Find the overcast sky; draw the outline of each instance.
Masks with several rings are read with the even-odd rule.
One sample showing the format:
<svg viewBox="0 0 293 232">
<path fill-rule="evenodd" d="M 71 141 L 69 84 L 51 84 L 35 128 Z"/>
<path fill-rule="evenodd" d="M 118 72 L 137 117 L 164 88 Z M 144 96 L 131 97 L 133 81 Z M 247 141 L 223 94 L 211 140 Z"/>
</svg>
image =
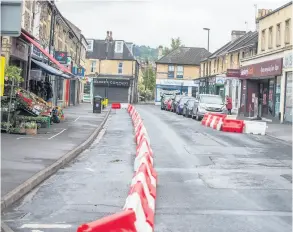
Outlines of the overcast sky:
<svg viewBox="0 0 293 232">
<path fill-rule="evenodd" d="M 207 47 L 207 32 L 202 29 L 204 26 L 210 28 L 210 51 L 212 52 L 221 47 L 231 39 L 231 30 L 255 30 L 255 3 L 258 9 L 264 8 L 273 10 L 285 4 L 290 1 L 276 0 L 179 0 L 150 0 L 146 1 L 138 0 L 125 1 L 121 0 L 112 1 L 108 0 L 99 1 L 79 0 L 58 0 L 57 5 L 60 10 L 65 17 L 81 29 L 86 38 L 105 39 L 107 30 L 113 31 L 113 39 L 120 39 L 140 45 L 148 45 L 155 48 L 161 45 L 168 46 L 172 37 L 180 37 L 185 46 L 196 47 Z"/>
</svg>

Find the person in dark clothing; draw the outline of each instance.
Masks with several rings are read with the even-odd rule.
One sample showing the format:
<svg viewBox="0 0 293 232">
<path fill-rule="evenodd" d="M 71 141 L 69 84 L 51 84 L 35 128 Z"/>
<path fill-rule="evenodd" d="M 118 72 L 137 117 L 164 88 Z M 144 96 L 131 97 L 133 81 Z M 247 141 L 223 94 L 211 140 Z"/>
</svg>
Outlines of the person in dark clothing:
<svg viewBox="0 0 293 232">
<path fill-rule="evenodd" d="M 228 96 L 226 96 L 226 108 L 228 111 L 228 115 L 229 115 L 233 114 L 231 113 L 232 107 L 232 99 Z"/>
</svg>

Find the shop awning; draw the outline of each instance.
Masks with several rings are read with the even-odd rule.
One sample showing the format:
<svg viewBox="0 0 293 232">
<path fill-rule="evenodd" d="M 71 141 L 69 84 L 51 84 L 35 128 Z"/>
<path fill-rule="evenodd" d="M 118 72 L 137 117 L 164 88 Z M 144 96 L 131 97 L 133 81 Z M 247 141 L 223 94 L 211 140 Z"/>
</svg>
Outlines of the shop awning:
<svg viewBox="0 0 293 232">
<path fill-rule="evenodd" d="M 43 49 L 39 43 L 38 43 L 33 39 L 24 33 L 22 32 L 20 33 L 31 43 L 35 46 L 46 56 L 50 59 L 50 61 L 57 65 L 60 70 L 69 74 L 69 75 L 73 75 L 72 74 L 69 69 L 68 69 L 62 65 L 50 54 L 44 49 Z"/>
<path fill-rule="evenodd" d="M 31 59 L 33 63 L 34 63 L 42 69 L 49 73 L 53 75 L 60 76 L 62 76 L 63 72 L 52 67 L 42 62 L 38 61 L 34 59 Z"/>
</svg>

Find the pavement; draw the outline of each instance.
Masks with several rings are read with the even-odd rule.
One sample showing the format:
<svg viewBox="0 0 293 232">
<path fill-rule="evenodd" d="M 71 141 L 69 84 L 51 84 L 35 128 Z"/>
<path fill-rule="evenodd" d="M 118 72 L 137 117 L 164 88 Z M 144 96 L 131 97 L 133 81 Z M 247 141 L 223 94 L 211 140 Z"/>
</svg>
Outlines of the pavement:
<svg viewBox="0 0 293 232">
<path fill-rule="evenodd" d="M 281 124 L 271 123 L 267 123 L 268 128 L 267 129 L 266 134 L 272 137 L 283 140 L 292 144 L 292 124 Z"/>
<path fill-rule="evenodd" d="M 270 121 L 262 120 L 258 120 L 261 122 L 265 122 L 267 123 L 267 127 L 266 134 L 267 135 L 274 138 L 282 140 L 288 143 L 292 144 L 292 124 L 286 123 L 281 124 L 276 121 L 268 122 Z M 237 118 L 241 120 L 252 120 L 248 118 L 243 116 L 238 116 Z"/>
<path fill-rule="evenodd" d="M 36 231 L 40 232 L 55 231 L 75 231 L 80 224 L 96 220 L 102 217 L 122 210 L 130 188 L 130 184 L 133 174 L 133 165 L 135 154 L 135 146 L 133 134 L 133 127 L 129 115 L 125 109 L 121 109 L 111 113 L 107 122 L 97 138 L 90 147 L 86 150 L 73 162 L 72 162 L 45 181 L 37 188 L 20 201 L 11 207 L 6 209 L 2 216 L 2 220 L 14 231 Z"/>
<path fill-rule="evenodd" d="M 49 128 L 41 128 L 38 135 L 34 136 L 30 136 L 10 134 L 1 134 L 1 194 L 1 198 L 10 192 L 40 171 L 49 166 L 61 157 L 81 144 L 88 138 L 101 123 L 107 114 L 108 110 L 103 111 L 101 114 L 93 114 L 91 110 L 93 105 L 87 104 L 81 104 L 79 105 L 64 109 L 65 121 L 58 124 L 54 124 Z"/>
<path fill-rule="evenodd" d="M 136 105 L 150 136 L 152 148 L 155 157 L 154 163 L 158 176 L 155 223 L 155 232 L 173 232 L 177 231 L 192 232 L 292 232 L 292 145 L 266 136 L 220 132 L 203 126 L 199 122 L 165 111 L 161 111 L 159 107 L 148 105 Z M 123 110 L 117 110 L 116 114 L 112 113 L 104 136 L 96 142 L 74 162 L 58 172 L 23 199 L 12 207 L 5 210 L 1 219 L 15 231 L 36 231 L 40 232 L 55 231 L 76 231 L 76 226 L 85 221 L 90 221 L 120 210 L 125 202 L 133 171 L 133 165 L 135 153 L 135 145 L 133 139 L 133 129 L 129 115 Z"/>
</svg>

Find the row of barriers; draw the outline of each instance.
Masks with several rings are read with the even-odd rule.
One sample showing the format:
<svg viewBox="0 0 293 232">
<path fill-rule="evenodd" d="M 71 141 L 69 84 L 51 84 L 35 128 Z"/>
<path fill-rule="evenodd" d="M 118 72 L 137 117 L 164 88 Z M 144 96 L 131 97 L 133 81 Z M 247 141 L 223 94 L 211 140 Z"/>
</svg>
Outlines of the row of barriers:
<svg viewBox="0 0 293 232">
<path fill-rule="evenodd" d="M 155 204 L 156 194 L 157 174 L 153 167 L 153 152 L 150 146 L 150 139 L 146 129 L 140 116 L 136 110 L 135 107 L 129 104 L 127 110 L 131 117 L 134 128 L 136 147 L 136 156 L 134 164 L 134 175 L 132 179 L 129 193 L 124 206 L 123 211 L 103 218 L 96 221 L 84 224 L 78 227 L 77 232 L 150 232 L 154 232 L 154 226 Z M 111 108 L 116 109 L 124 108 L 119 104 L 114 104 Z"/>
<path fill-rule="evenodd" d="M 230 132 L 239 133 L 243 133 L 259 135 L 265 135 L 267 126 L 265 122 L 260 122 L 244 120 L 237 120 L 235 116 L 226 115 L 222 114 L 214 113 L 206 113 L 203 118 L 201 122 L 204 126 L 210 127 L 219 131 Z"/>
</svg>

